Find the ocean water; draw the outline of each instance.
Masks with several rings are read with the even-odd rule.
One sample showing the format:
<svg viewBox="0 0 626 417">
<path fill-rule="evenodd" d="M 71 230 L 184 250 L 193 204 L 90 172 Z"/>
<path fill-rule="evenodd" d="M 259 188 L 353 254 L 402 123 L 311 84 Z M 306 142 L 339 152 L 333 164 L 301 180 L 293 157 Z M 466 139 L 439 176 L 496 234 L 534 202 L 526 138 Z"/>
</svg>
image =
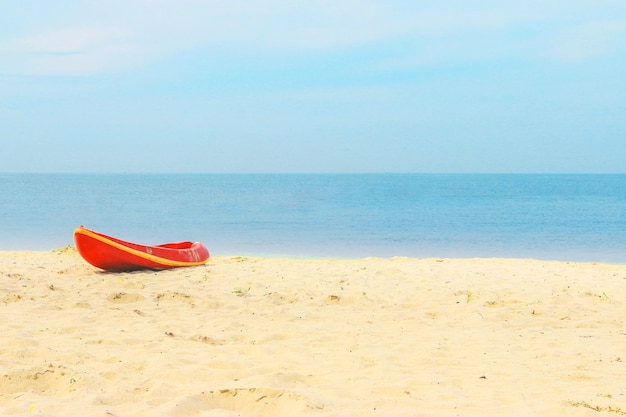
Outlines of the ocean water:
<svg viewBox="0 0 626 417">
<path fill-rule="evenodd" d="M 406 256 L 415 257 L 507 257 L 626 263 L 626 175 L 566 175 L 320 174 L 250 174 L 146 175 L 0 174 L 0 250 L 47 250 L 73 244 L 72 231 L 80 225 L 123 239 L 148 244 L 155 244 L 181 240 L 201 240 L 213 255 L 243 255 L 346 258 Z"/>
</svg>

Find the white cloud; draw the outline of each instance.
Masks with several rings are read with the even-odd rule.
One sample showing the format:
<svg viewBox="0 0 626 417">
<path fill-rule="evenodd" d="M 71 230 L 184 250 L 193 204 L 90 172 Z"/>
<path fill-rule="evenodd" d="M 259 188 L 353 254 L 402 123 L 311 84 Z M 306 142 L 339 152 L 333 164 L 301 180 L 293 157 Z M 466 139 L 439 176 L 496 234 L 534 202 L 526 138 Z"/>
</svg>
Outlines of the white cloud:
<svg viewBox="0 0 626 417">
<path fill-rule="evenodd" d="M 469 8 L 461 2 L 458 7 L 440 6 L 425 8 L 419 3 L 395 1 L 390 2 L 355 0 L 331 1 L 327 0 L 307 1 L 292 1 L 278 0 L 250 1 L 232 0 L 228 2 L 218 2 L 218 6 L 210 9 L 198 8 L 197 13 L 189 9 L 174 10 L 160 23 L 171 28 L 171 35 L 192 35 L 186 41 L 217 45 L 226 43 L 263 51 L 293 52 L 308 51 L 320 51 L 386 41 L 402 37 L 451 35 L 472 31 L 497 31 L 512 25 L 537 19 L 537 14 L 529 11 L 521 11 L 505 7 Z"/>
<path fill-rule="evenodd" d="M 79 28 L 77 29 L 64 29 L 56 31 L 39 34 L 29 37 L 16 40 L 7 44 L 10 49 L 18 50 L 22 52 L 60 54 L 88 53 L 93 50 L 113 42 L 123 41 L 125 36 L 124 32 L 118 29 L 112 28 Z"/>
<path fill-rule="evenodd" d="M 548 53 L 551 58 L 559 60 L 574 62 L 579 62 L 598 57 L 611 53 L 623 53 L 626 49 L 626 20 L 610 20 L 606 21 L 586 23 L 572 27 L 562 31 L 555 36 L 548 48 Z"/>
<path fill-rule="evenodd" d="M 6 73 L 83 75 L 105 71 L 131 68 L 138 63 L 136 47 L 132 43 L 127 31 L 116 28 L 105 27 L 77 28 L 56 30 L 40 33 L 27 37 L 11 40 L 0 45 L 0 50 L 5 56 L 4 63 L 0 67 Z"/>
<path fill-rule="evenodd" d="M 105 2 L 69 2 L 65 8 L 49 8 L 39 13 L 29 24 L 30 33 L 15 33 L 12 39 L 0 39 L 0 51 L 4 56 L 0 64 L 0 73 L 63 74 L 88 74 L 141 68 L 157 60 L 170 58 L 181 52 L 235 55 L 253 54 L 274 56 L 305 53 L 335 51 L 354 46 L 381 46 L 388 42 L 403 42 L 429 46 L 424 50 L 392 57 L 389 63 L 380 62 L 380 67 L 428 65 L 475 57 L 494 59 L 515 49 L 525 47 L 507 38 L 509 32 L 531 32 L 535 24 L 549 28 L 543 33 L 552 33 L 568 22 L 560 21 L 564 9 L 577 16 L 590 8 L 584 1 L 571 3 L 534 1 L 505 3 L 485 0 L 471 3 L 456 0 L 436 1 L 366 0 L 187 0 L 183 2 L 171 0 L 112 0 Z M 603 23 L 586 25 L 564 34 L 552 43 L 550 55 L 562 59 L 573 59 L 616 48 L 611 36 L 618 34 L 623 37 L 623 21 L 609 28 Z M 488 44 L 484 44 L 482 37 L 492 37 Z M 546 42 L 543 37 L 535 43 Z"/>
</svg>

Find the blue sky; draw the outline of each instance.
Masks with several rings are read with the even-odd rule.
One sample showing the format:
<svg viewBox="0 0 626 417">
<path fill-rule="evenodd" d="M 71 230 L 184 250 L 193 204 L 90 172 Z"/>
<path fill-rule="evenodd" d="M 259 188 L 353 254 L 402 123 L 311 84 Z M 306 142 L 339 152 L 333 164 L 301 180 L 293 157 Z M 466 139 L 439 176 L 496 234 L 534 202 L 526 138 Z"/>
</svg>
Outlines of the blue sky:
<svg viewBox="0 0 626 417">
<path fill-rule="evenodd" d="M 3 5 L 0 15 L 0 172 L 505 172 L 626 173 L 626 1 L 541 1 L 261 0 L 114 0 L 104 1 L 62 0 L 51 2 L 24 0 Z"/>
</svg>

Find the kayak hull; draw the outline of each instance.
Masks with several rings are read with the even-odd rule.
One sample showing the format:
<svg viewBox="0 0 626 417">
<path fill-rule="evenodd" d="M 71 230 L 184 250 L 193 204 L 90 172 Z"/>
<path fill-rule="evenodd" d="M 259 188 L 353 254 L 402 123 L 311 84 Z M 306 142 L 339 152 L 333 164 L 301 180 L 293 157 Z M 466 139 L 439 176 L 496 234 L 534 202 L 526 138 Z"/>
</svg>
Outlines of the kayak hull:
<svg viewBox="0 0 626 417">
<path fill-rule="evenodd" d="M 151 246 L 128 242 L 79 226 L 74 232 L 74 240 L 79 254 L 90 264 L 103 270 L 115 272 L 147 269 L 160 270 L 201 265 L 206 263 L 210 256 L 206 247 L 201 242 L 175 242 Z"/>
</svg>

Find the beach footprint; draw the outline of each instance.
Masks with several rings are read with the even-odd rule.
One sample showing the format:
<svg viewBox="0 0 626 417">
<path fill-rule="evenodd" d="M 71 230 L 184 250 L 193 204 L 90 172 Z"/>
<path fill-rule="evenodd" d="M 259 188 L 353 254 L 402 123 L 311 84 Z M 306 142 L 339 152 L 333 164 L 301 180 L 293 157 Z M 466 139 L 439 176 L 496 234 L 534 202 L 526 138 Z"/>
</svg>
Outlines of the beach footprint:
<svg viewBox="0 0 626 417">
<path fill-rule="evenodd" d="M 29 369 L 14 370 L 11 372 L 0 375 L 0 392 L 8 394 L 19 394 L 29 392 L 42 396 L 55 397 L 68 394 L 76 389 L 76 383 L 80 376 L 75 375 L 62 365 L 50 365 L 37 367 Z"/>
<path fill-rule="evenodd" d="M 192 416 L 197 417 L 214 416 L 227 417 L 237 416 L 246 417 L 264 416 L 283 417 L 290 417 L 299 415 L 308 414 L 319 408 L 312 405 L 302 396 L 288 391 L 263 388 L 236 388 L 211 391 L 177 400 L 174 407 L 168 411 L 167 415 L 174 417 Z"/>
<path fill-rule="evenodd" d="M 157 306 L 164 302 L 175 303 L 173 304 L 180 303 L 185 304 L 192 308 L 196 306 L 195 299 L 193 296 L 184 293 L 176 292 L 167 292 L 163 293 L 159 293 L 154 299 L 157 305 Z"/>
<path fill-rule="evenodd" d="M 0 302 L 2 302 L 5 304 L 7 304 L 22 301 L 24 300 L 24 297 L 22 295 L 18 294 L 8 294 L 0 300 Z"/>
<path fill-rule="evenodd" d="M 107 298 L 108 301 L 117 304 L 124 304 L 138 302 L 145 298 L 140 294 L 134 293 L 119 292 L 117 293 L 110 294 Z"/>
</svg>

